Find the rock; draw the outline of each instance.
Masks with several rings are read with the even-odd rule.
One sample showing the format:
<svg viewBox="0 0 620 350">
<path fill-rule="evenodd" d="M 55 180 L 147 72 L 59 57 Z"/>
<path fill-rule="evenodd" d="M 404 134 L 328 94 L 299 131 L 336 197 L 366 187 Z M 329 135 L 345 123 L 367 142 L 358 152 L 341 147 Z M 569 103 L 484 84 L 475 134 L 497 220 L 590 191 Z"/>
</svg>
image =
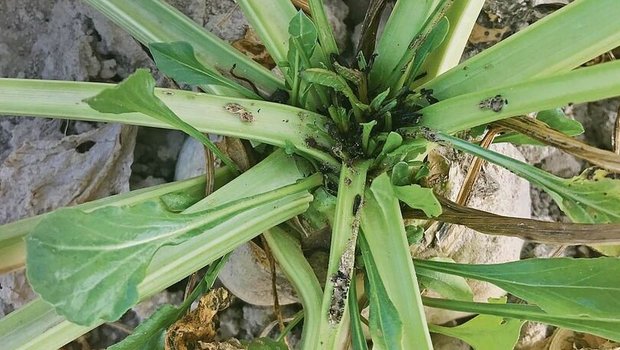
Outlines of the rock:
<svg viewBox="0 0 620 350">
<path fill-rule="evenodd" d="M 326 14 L 329 22 L 333 30 L 336 42 L 341 52 L 347 48 L 349 34 L 345 22 L 344 22 L 349 13 L 349 7 L 341 0 L 325 0 L 324 2 L 326 9 Z"/>
<path fill-rule="evenodd" d="M 620 107 L 620 98 L 614 98 L 601 101 L 592 102 L 575 106 L 575 118 L 582 123 L 585 129 L 585 141 L 593 146 L 604 149 L 612 149 L 612 137 L 614 128 L 614 124 Z"/>
<path fill-rule="evenodd" d="M 460 263 L 487 264 L 519 260 L 523 242 L 520 238 L 487 235 L 476 232 L 463 226 L 445 224 L 428 230 L 422 243 L 412 246 L 412 254 L 418 258 L 448 257 Z M 531 209 L 529 187 L 527 182 L 501 167 L 487 163 L 482 168 L 480 176 L 473 189 L 468 206 L 502 215 L 529 218 Z M 439 152 L 449 163 L 447 196 L 455 199 L 470 163 L 471 157 L 442 148 Z M 495 285 L 470 279 L 468 282 L 474 293 L 474 301 L 486 302 L 488 298 L 501 296 L 506 293 Z M 426 308 L 428 322 L 442 324 L 465 314 L 452 311 Z M 523 161 L 523 157 L 515 147 L 509 144 L 494 144 L 490 149 Z M 431 291 L 427 295 L 438 296 Z"/>
<path fill-rule="evenodd" d="M 539 344 L 545 341 L 548 332 L 550 328 L 549 326 L 541 323 L 533 322 L 526 322 L 523 326 L 521 330 L 521 335 L 519 340 L 515 347 L 516 350 L 524 350 L 533 348 Z"/>
</svg>

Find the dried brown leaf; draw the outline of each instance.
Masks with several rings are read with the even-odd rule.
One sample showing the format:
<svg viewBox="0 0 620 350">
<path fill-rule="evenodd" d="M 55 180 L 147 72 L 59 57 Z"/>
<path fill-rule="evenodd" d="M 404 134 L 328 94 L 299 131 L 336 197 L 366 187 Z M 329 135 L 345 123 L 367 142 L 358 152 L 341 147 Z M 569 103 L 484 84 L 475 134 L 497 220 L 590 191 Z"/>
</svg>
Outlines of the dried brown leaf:
<svg viewBox="0 0 620 350">
<path fill-rule="evenodd" d="M 248 28 L 245 33 L 244 37 L 233 42 L 232 41 L 232 46 L 240 51 L 253 60 L 257 62 L 265 67 L 269 69 L 273 69 L 276 65 L 265 47 L 260 40 L 254 29 Z"/>
<path fill-rule="evenodd" d="M 476 23 L 469 38 L 469 42 L 473 44 L 485 43 L 498 42 L 502 39 L 504 35 L 509 29 L 509 27 L 497 28 L 487 28 L 483 26 Z"/>
</svg>

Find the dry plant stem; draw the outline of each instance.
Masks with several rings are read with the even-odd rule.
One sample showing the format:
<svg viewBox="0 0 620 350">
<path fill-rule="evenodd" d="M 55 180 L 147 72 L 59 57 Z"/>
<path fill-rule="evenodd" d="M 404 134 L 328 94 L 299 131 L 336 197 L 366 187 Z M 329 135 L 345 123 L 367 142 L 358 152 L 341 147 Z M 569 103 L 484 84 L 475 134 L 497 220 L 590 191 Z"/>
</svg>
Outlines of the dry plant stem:
<svg viewBox="0 0 620 350">
<path fill-rule="evenodd" d="M 268 243 L 264 236 L 261 234 L 261 241 L 266 255 L 269 262 L 270 271 L 271 275 L 271 282 L 272 292 L 274 304 L 274 312 L 276 316 L 278 323 L 280 331 L 281 333 L 285 327 L 279 302 L 277 288 L 276 273 L 276 269 L 275 260 L 269 248 Z"/>
<path fill-rule="evenodd" d="M 310 9 L 307 0 L 291 0 L 291 1 L 296 7 L 301 9 L 306 13 L 310 13 Z"/>
<path fill-rule="evenodd" d="M 613 152 L 596 148 L 568 136 L 549 127 L 544 123 L 533 118 L 523 117 L 517 117 L 494 122 L 493 124 L 505 127 L 530 137 L 536 140 L 544 143 L 550 145 L 589 162 L 594 165 L 616 172 L 620 172 L 620 156 Z"/>
<path fill-rule="evenodd" d="M 466 226 L 475 230 L 486 234 L 504 236 L 514 236 L 533 241 L 554 244 L 620 244 L 620 224 L 585 224 L 550 222 L 541 221 L 530 219 L 507 217 L 463 206 L 442 197 L 438 196 L 443 208 L 443 213 L 434 219 L 439 221 Z M 403 218 L 408 219 L 426 219 L 425 213 L 409 209 L 403 211 Z"/>
<path fill-rule="evenodd" d="M 484 161 L 484 160 L 478 157 L 474 157 L 471 164 L 465 179 L 456 199 L 456 203 L 463 205 L 466 205 L 468 200 L 479 174 Z M 501 128 L 491 128 L 486 134 L 479 145 L 484 148 L 488 148 L 493 141 L 495 137 L 499 132 Z"/>
</svg>

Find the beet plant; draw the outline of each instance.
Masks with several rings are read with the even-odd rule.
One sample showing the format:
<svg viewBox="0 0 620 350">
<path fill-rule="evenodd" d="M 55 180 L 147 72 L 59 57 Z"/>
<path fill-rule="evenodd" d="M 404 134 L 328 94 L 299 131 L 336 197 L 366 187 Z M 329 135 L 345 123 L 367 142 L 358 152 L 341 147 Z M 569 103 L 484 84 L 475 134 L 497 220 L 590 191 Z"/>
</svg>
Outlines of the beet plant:
<svg viewBox="0 0 620 350">
<path fill-rule="evenodd" d="M 353 57 L 346 58 L 336 44 L 321 0 L 308 0 L 309 12 L 297 11 L 290 0 L 237 0 L 280 72 L 270 72 L 159 0 L 84 0 L 126 30 L 148 48 L 160 70 L 175 81 L 198 87 L 201 92 L 157 88 L 149 71 L 140 69 L 118 85 L 82 82 L 0 79 L 0 114 L 121 123 L 181 130 L 198 140 L 222 162 L 215 174 L 126 193 L 0 226 L 0 272 L 26 267 L 28 279 L 39 298 L 0 321 L 0 343 L 10 349 L 58 348 L 102 323 L 118 320 L 131 307 L 210 264 L 209 273 L 182 307 L 165 306 L 114 349 L 162 348 L 162 335 L 211 284 L 232 249 L 261 235 L 293 286 L 303 307 L 303 330 L 299 347 L 307 349 L 415 349 L 432 349 L 429 331 L 461 338 L 477 349 L 512 349 L 524 320 L 536 321 L 620 341 L 620 263 L 614 256 L 591 259 L 533 259 L 493 265 L 472 265 L 440 260 L 413 260 L 409 246 L 430 220 L 466 225 L 486 234 L 511 235 L 536 241 L 566 244 L 620 244 L 620 183 L 613 174 L 620 170 L 620 155 L 589 146 L 573 138 L 581 128 L 558 107 L 620 96 L 620 61 L 582 67 L 589 60 L 620 45 L 620 23 L 609 13 L 620 13 L 618 0 L 578 0 L 485 51 L 459 64 L 459 59 L 484 0 L 397 0 L 380 37 L 376 35 L 387 0 L 371 0 Z M 548 193 L 574 224 L 552 223 L 505 217 L 469 208 L 435 194 L 427 181 L 429 154 L 437 145 L 462 151 L 503 167 Z M 499 142 L 552 145 L 587 160 L 594 166 L 575 178 L 564 179 L 487 149 L 480 139 L 485 134 Z M 323 288 L 299 246 L 298 216 L 329 223 L 332 244 Z M 244 173 L 204 133 L 238 137 L 260 145 L 262 161 Z M 521 299 L 525 303 L 474 302 L 464 278 L 488 281 Z M 426 324 L 424 306 L 480 314 L 457 328 Z M 418 276 L 426 288 L 435 289 L 443 298 L 421 297 Z M 205 198 L 206 185 L 218 188 Z M 368 319 L 360 315 L 368 307 Z"/>
</svg>

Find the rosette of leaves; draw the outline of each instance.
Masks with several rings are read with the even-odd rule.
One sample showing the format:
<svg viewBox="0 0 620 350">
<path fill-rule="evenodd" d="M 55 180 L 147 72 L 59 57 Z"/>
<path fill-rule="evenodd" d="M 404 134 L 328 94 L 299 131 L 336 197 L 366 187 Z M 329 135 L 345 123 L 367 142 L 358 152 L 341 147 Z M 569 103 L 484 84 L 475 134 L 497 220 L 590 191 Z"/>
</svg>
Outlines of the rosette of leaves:
<svg viewBox="0 0 620 350">
<path fill-rule="evenodd" d="M 620 62 L 610 62 L 582 68 L 581 64 L 620 45 L 620 23 L 606 14 L 620 11 L 617 0 L 579 0 L 463 63 L 457 64 L 483 1 L 396 1 L 380 37 L 376 32 L 387 1 L 370 1 L 360 40 L 351 58 L 346 58 L 336 44 L 321 0 L 308 0 L 308 13 L 298 11 L 290 1 L 238 0 L 239 5 L 282 73 L 273 74 L 200 27 L 160 0 L 85 0 L 148 47 L 159 69 L 174 80 L 197 87 L 201 93 L 157 88 L 148 70 L 139 70 L 118 85 L 0 78 L 0 113 L 125 123 L 182 130 L 200 141 L 221 160 L 223 167 L 214 174 L 218 190 L 204 198 L 205 179 L 198 178 L 132 192 L 5 225 L 0 228 L 2 271 L 25 266 L 31 284 L 40 298 L 0 321 L 0 341 L 10 348 L 58 347 L 98 325 L 118 319 L 129 307 L 225 256 L 237 246 L 263 233 L 272 253 L 296 289 L 303 307 L 302 349 L 368 348 L 362 324 L 368 325 L 371 345 L 379 349 L 431 349 L 432 345 L 423 310 L 424 305 L 482 314 L 454 330 L 432 325 L 430 331 L 463 338 L 478 349 L 493 348 L 488 336 L 506 337 L 500 346 L 508 349 L 515 343 L 523 320 L 531 320 L 620 340 L 620 262 L 615 258 L 583 259 L 539 259 L 495 265 L 471 265 L 442 261 L 413 261 L 408 241 L 422 229 L 404 225 L 403 217 L 467 224 L 487 234 L 505 234 L 563 243 L 619 243 L 620 183 L 612 173 L 620 168 L 618 155 L 590 147 L 573 138 L 582 129 L 555 108 L 620 95 Z M 501 165 L 549 193 L 575 224 L 558 224 L 502 217 L 469 209 L 436 196 L 426 184 L 428 151 L 439 143 Z M 598 166 L 573 179 L 563 179 L 481 147 L 475 135 L 501 126 L 503 142 L 549 144 L 581 157 Z M 327 223 L 331 229 L 331 249 L 323 289 L 299 247 L 299 214 L 309 221 Z M 164 308 L 115 349 L 158 347 L 164 331 L 183 313 L 182 309 Z M 203 134 L 212 133 L 246 139 L 262 145 L 253 150 L 262 161 L 244 173 Z M 473 303 L 464 277 L 491 282 L 520 298 L 527 304 Z M 437 290 L 445 299 L 421 298 L 418 276 L 423 287 Z M 360 310 L 368 306 L 369 318 L 362 318 Z M 539 112 L 537 119 L 522 116 Z"/>
</svg>

